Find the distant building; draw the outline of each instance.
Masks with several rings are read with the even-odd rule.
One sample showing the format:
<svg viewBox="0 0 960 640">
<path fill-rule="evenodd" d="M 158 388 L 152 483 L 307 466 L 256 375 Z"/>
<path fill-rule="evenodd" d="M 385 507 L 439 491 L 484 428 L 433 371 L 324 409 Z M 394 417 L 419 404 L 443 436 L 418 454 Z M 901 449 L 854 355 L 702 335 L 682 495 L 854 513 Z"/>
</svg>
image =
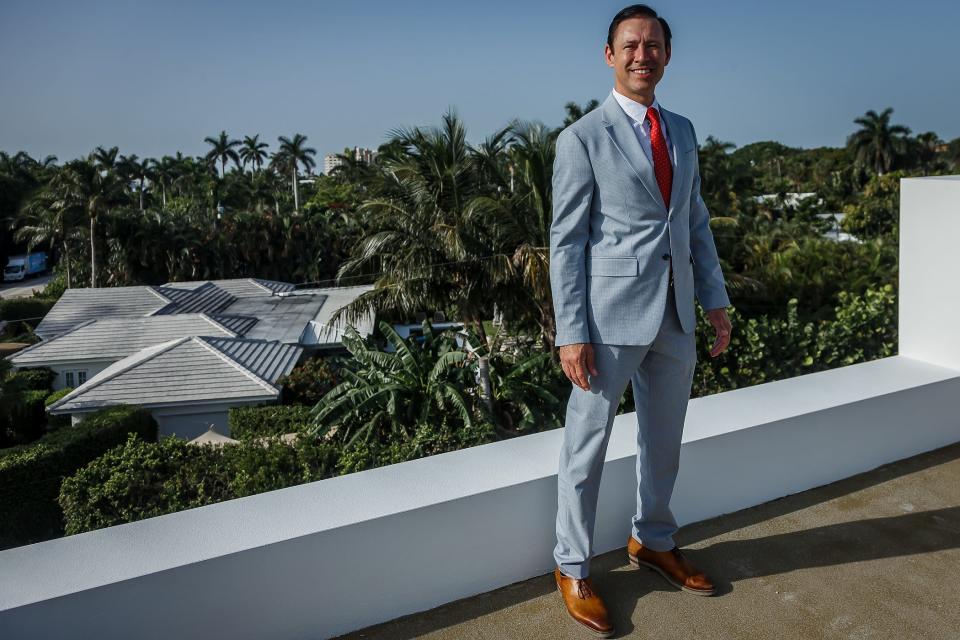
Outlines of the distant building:
<svg viewBox="0 0 960 640">
<path fill-rule="evenodd" d="M 330 175 L 333 169 L 342 164 L 342 159 L 336 154 L 330 154 L 325 156 L 324 161 L 324 175 Z"/>
<path fill-rule="evenodd" d="M 373 162 L 377 155 L 376 151 L 370 149 L 358 147 L 354 147 L 352 151 L 348 148 L 341 154 L 330 154 L 325 156 L 324 161 L 324 174 L 329 175 L 332 170 L 343 163 L 340 155 L 349 156 L 352 154 L 355 160 L 369 164 Z"/>
<path fill-rule="evenodd" d="M 800 206 L 801 202 L 818 195 L 814 192 L 788 192 L 783 194 L 766 194 L 753 197 L 755 201 L 762 204 L 775 204 L 781 200 L 785 207 L 795 209 Z M 821 207 L 824 203 L 822 198 L 816 198 L 816 204 Z"/>
<path fill-rule="evenodd" d="M 819 219 L 829 221 L 831 224 L 830 228 L 821 235 L 826 238 L 838 242 L 855 242 L 860 244 L 861 240 L 855 236 L 841 230 L 842 224 L 845 214 L 841 212 L 833 212 L 829 213 L 821 213 L 816 215 Z"/>
<path fill-rule="evenodd" d="M 228 412 L 231 407 L 277 401 L 281 393 L 280 379 L 291 371 L 306 352 L 338 350 L 348 325 L 365 337 L 373 333 L 374 315 L 370 312 L 349 323 L 342 317 L 333 322 L 332 315 L 372 287 L 364 286 L 297 289 L 290 283 L 252 278 L 206 281 L 171 282 L 161 286 L 68 289 L 35 329 L 42 341 L 7 357 L 15 368 L 48 367 L 55 372 L 54 389 L 74 389 L 47 409 L 53 415 L 71 415 L 78 422 L 87 413 L 114 404 L 135 404 L 149 408 L 160 426 L 161 435 L 175 434 L 192 439 L 214 425 L 221 434 L 229 435 Z"/>
</svg>

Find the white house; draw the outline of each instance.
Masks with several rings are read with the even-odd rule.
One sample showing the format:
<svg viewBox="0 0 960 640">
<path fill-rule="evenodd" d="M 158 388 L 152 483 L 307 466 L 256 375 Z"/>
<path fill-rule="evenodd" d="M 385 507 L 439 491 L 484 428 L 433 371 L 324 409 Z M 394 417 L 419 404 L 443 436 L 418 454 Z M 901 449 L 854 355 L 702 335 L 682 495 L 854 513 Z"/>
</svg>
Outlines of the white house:
<svg viewBox="0 0 960 640">
<path fill-rule="evenodd" d="M 84 414 L 109 406 L 124 404 L 138 405 L 150 409 L 159 426 L 159 436 L 175 435 L 189 439 L 197 437 L 213 426 L 222 434 L 229 435 L 228 411 L 231 407 L 276 402 L 281 392 L 276 380 L 292 371 L 303 350 L 295 345 L 238 338 L 193 336 L 179 338 L 145 348 L 111 365 L 48 408 L 52 415 L 71 415 L 75 422 L 81 420 Z"/>
</svg>

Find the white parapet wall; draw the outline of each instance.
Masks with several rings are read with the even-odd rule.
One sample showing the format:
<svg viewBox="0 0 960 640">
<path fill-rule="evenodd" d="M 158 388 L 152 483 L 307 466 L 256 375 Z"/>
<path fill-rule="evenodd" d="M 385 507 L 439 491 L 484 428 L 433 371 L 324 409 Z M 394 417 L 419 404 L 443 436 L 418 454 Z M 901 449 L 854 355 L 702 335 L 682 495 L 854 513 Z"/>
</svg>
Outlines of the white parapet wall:
<svg viewBox="0 0 960 640">
<path fill-rule="evenodd" d="M 0 552 L 0 638 L 273 638 L 325 638 L 552 571 L 557 468 L 562 433 L 561 429 L 417 460 Z M 946 330 L 960 295 L 949 252 L 932 251 L 921 239 L 929 233 L 942 239 L 960 234 L 960 178 L 904 180 L 901 220 L 901 341 L 905 347 L 898 356 L 695 399 L 689 405 L 673 508 L 680 524 L 687 524 L 841 479 L 891 461 L 959 441 L 960 354 Z M 635 505 L 635 415 L 617 417 L 606 456 L 595 539 L 597 553 L 625 546 Z M 925 309 L 904 311 L 907 299 Z M 918 298 L 911 286 L 931 292 Z"/>
</svg>

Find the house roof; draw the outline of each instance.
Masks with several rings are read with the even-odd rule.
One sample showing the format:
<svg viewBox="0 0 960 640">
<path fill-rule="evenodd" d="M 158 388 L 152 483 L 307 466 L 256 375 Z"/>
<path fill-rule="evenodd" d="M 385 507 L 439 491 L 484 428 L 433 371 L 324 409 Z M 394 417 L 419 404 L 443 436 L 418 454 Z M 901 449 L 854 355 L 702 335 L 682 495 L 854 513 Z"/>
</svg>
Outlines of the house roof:
<svg viewBox="0 0 960 640">
<path fill-rule="evenodd" d="M 301 344 L 312 345 L 323 345 L 338 344 L 342 342 L 342 337 L 347 325 L 342 317 L 335 323 L 331 323 L 330 319 L 336 310 L 345 306 L 352 302 L 361 294 L 372 289 L 372 285 L 338 287 L 303 290 L 325 295 L 328 299 L 310 325 L 308 339 L 301 340 Z M 375 317 L 373 313 L 369 313 L 351 322 L 361 336 L 367 336 L 373 333 Z"/>
<path fill-rule="evenodd" d="M 244 340 L 193 336 L 176 339 L 146 348 L 113 364 L 49 407 L 50 413 L 59 414 L 82 412 L 119 404 L 130 404 L 151 407 L 220 403 L 232 400 L 251 401 L 276 399 L 280 393 L 275 380 L 291 371 L 303 350 L 299 346 Z"/>
<path fill-rule="evenodd" d="M 236 297 L 211 282 L 207 282 L 191 290 L 164 286 L 154 288 L 160 293 L 171 300 L 171 304 L 157 312 L 157 315 L 166 315 L 188 313 L 216 313 L 222 311 L 235 301 Z"/>
<path fill-rule="evenodd" d="M 91 319 L 111 317 L 144 317 L 156 312 L 170 304 L 171 300 L 165 297 L 151 286 L 133 286 L 129 287 L 85 288 L 68 288 L 39 324 L 35 331 L 42 339 L 48 339 Z"/>
<path fill-rule="evenodd" d="M 321 294 L 298 294 L 292 295 L 283 295 L 240 298 L 227 309 L 228 313 L 259 318 L 257 324 L 249 329 L 246 336 L 251 339 L 276 340 L 287 343 L 299 343 L 306 326 L 320 313 L 328 296 Z"/>
<path fill-rule="evenodd" d="M 271 383 L 275 383 L 280 377 L 290 372 L 303 350 L 293 345 L 247 339 L 210 337 L 204 337 L 207 344 L 223 353 L 257 376 Z"/>
<path fill-rule="evenodd" d="M 254 339 L 298 343 L 311 346 L 340 343 L 346 323 L 340 321 L 333 327 L 329 326 L 329 319 L 335 311 L 372 287 L 364 286 L 293 290 L 292 284 L 265 280 L 238 279 L 212 281 L 171 283 L 157 287 L 124 287 L 93 289 L 69 289 L 38 326 L 37 333 L 46 341 L 87 321 L 122 317 L 171 316 L 202 312 L 235 333 Z M 353 323 L 361 334 L 367 335 L 373 331 L 373 313 Z"/>
<path fill-rule="evenodd" d="M 204 314 L 183 314 L 174 316 L 153 316 L 138 318 L 110 318 L 86 321 L 63 333 L 25 349 L 10 357 L 10 361 L 17 367 L 44 366 L 60 363 L 83 361 L 114 361 L 124 358 L 149 346 L 188 336 L 213 336 L 225 338 L 235 338 L 238 333 Z"/>
<path fill-rule="evenodd" d="M 238 278 L 236 279 L 169 282 L 162 286 L 180 289 L 195 289 L 209 283 L 213 284 L 238 298 L 269 295 L 294 290 L 295 286 L 289 283 L 255 278 Z"/>
<path fill-rule="evenodd" d="M 235 333 L 239 335 L 246 335 L 251 328 L 258 322 L 259 319 L 252 317 L 217 314 L 210 316 L 215 320 Z"/>
</svg>

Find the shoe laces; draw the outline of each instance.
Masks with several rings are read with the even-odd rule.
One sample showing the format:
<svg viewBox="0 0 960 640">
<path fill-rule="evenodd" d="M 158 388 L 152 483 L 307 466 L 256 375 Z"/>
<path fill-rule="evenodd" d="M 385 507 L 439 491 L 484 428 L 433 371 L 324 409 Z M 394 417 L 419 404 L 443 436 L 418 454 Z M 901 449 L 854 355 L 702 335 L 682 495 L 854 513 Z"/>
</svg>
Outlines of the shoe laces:
<svg viewBox="0 0 960 640">
<path fill-rule="evenodd" d="M 577 582 L 577 589 L 578 595 L 581 599 L 585 599 L 591 597 L 593 593 L 587 580 L 585 579 L 578 579 Z"/>
</svg>

